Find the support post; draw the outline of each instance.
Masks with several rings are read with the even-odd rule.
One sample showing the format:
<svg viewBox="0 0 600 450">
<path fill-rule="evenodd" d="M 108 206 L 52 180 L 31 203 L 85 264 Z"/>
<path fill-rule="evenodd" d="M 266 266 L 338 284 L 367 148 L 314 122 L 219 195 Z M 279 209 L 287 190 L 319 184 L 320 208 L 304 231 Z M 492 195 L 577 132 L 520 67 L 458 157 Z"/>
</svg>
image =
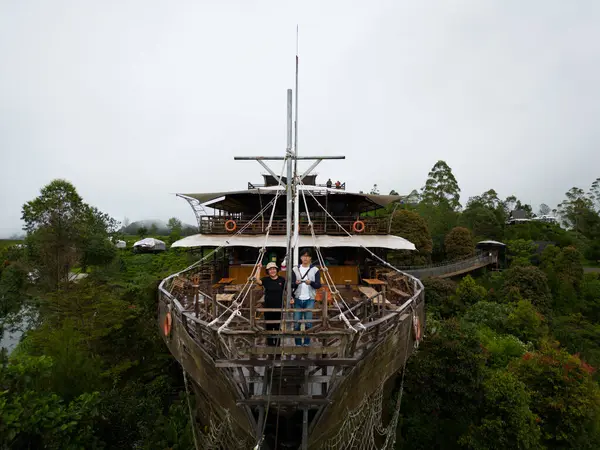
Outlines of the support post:
<svg viewBox="0 0 600 450">
<path fill-rule="evenodd" d="M 304 406 L 303 411 L 302 433 L 302 442 L 301 449 L 304 450 L 308 450 L 308 408 Z"/>
<path fill-rule="evenodd" d="M 292 187 L 293 165 L 294 161 L 292 147 L 292 90 L 288 88 L 287 93 L 287 146 L 286 150 L 287 166 L 287 174 L 286 205 L 287 205 L 286 214 L 287 257 L 286 290 L 286 308 L 291 308 L 290 302 L 292 294 L 292 270 L 293 264 L 291 264 L 292 257 L 291 252 L 292 237 L 293 201 Z"/>
</svg>

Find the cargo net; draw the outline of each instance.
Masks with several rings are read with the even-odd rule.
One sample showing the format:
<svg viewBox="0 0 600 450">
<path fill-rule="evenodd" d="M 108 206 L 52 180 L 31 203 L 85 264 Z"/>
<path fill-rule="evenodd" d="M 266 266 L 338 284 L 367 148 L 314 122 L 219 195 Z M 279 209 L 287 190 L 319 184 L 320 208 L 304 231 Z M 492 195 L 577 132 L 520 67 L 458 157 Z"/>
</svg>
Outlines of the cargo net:
<svg viewBox="0 0 600 450">
<path fill-rule="evenodd" d="M 382 422 L 382 416 L 384 399 L 383 394 L 383 382 L 379 389 L 372 396 L 366 395 L 359 406 L 352 411 L 349 411 L 346 418 L 335 435 L 325 440 L 315 447 L 319 450 L 340 450 L 344 449 L 361 450 L 389 450 L 394 448 L 396 436 L 396 431 L 400 409 L 402 391 L 399 392 L 391 419 L 385 427 Z"/>
<path fill-rule="evenodd" d="M 195 448 L 205 450 L 247 450 L 253 447 L 252 442 L 235 433 L 232 418 L 227 410 L 223 419 L 211 414 L 210 425 L 199 431 L 194 430 L 197 437 L 197 444 Z"/>
</svg>

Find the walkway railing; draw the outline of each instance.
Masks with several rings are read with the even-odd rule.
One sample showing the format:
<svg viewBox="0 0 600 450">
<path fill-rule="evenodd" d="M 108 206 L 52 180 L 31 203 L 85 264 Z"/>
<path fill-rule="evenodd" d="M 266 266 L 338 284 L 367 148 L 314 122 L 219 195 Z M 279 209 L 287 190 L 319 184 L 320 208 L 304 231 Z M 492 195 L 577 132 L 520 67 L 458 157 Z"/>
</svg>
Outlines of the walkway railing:
<svg viewBox="0 0 600 450">
<path fill-rule="evenodd" d="M 469 272 L 498 262 L 498 257 L 497 253 L 493 253 L 483 252 L 471 257 L 458 261 L 441 263 L 437 265 L 414 267 L 402 268 L 401 270 L 414 276 L 420 279 L 428 277 L 434 277 L 445 278 Z"/>
</svg>

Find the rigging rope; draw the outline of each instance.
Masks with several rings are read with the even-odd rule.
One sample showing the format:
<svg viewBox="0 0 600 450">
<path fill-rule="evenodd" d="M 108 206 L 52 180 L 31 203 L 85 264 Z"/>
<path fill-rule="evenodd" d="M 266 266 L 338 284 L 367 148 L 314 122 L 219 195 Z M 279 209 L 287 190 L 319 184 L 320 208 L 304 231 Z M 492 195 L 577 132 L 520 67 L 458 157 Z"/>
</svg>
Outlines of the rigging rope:
<svg viewBox="0 0 600 450">
<path fill-rule="evenodd" d="M 219 337 L 221 334 L 227 327 L 236 315 L 241 317 L 241 313 L 239 310 L 243 304 L 247 296 L 253 287 L 253 277 L 249 277 L 246 281 L 238 298 L 242 297 L 241 301 L 235 301 L 234 310 L 225 322 L 218 330 Z M 280 194 L 281 189 L 277 189 L 273 204 L 269 221 L 266 231 L 264 244 L 260 250 L 256 261 L 253 267 L 252 273 L 254 273 L 266 251 L 266 247 L 271 229 L 277 200 Z M 281 187 L 282 183 L 283 172 L 286 166 L 287 158 L 286 158 L 283 163 L 277 187 Z M 211 322 L 212 325 L 218 318 Z"/>
<path fill-rule="evenodd" d="M 395 444 L 396 434 L 403 395 L 404 379 L 409 352 L 409 346 L 411 333 L 409 330 L 405 344 L 405 357 L 403 363 L 401 382 L 392 417 L 386 426 L 383 426 L 384 387 L 387 380 L 383 380 L 373 396 L 365 395 L 360 404 L 352 411 L 348 410 L 336 434 L 326 439 L 319 439 L 319 450 L 328 450 L 346 449 L 355 450 L 392 450 Z M 385 437 L 382 447 L 378 447 L 378 441 Z M 412 330 L 412 318 L 410 328 Z"/>
</svg>

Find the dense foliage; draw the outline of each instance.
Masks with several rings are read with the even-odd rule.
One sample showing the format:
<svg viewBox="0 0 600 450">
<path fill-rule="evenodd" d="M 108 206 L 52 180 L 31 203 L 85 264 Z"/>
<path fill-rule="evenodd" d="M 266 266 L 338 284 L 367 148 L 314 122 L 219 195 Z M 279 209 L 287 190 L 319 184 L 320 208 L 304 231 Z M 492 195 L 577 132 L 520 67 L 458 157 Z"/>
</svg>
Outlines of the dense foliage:
<svg viewBox="0 0 600 450">
<path fill-rule="evenodd" d="M 589 193 L 573 187 L 556 210 L 564 227 L 538 220 L 510 225 L 506 222 L 515 208 L 531 217 L 534 209 L 511 195 L 502 201 L 493 189 L 469 199 L 461 210 L 459 185 L 446 162 L 437 162 L 420 195 L 415 190 L 405 204 L 388 209 L 392 232 L 413 241 L 418 249 L 413 255 L 396 255 L 399 263 L 415 265 L 465 258 L 474 254 L 476 242 L 489 238 L 508 244 L 498 271 L 480 271 L 454 279 L 425 278 L 427 325 L 422 343 L 407 365 L 397 443 L 398 449 L 600 449 L 600 391 L 597 368 L 600 364 L 600 274 L 585 270 L 600 258 L 600 180 L 594 181 Z M 161 278 L 190 264 L 193 255 L 172 250 L 158 255 L 138 254 L 113 247 L 117 222 L 84 202 L 70 182 L 55 180 L 22 208 L 27 236 L 23 244 L 0 247 L 0 323 L 6 327 L 22 326 L 28 330 L 9 359 L 4 353 L 0 370 L 0 449 L 44 448 L 55 449 L 193 449 L 187 397 L 180 369 L 159 337 L 156 325 L 156 288 Z M 164 239 L 171 242 L 185 234 L 185 225 L 175 218 L 169 219 Z M 136 227 L 139 236 L 156 235 L 157 227 Z M 88 274 L 77 282 L 68 281 L 73 273 Z M 550 207 L 540 204 L 539 213 L 550 214 Z"/>
<path fill-rule="evenodd" d="M 42 189 L 41 195 L 24 206 L 23 214 L 27 230 L 26 247 L 10 247 L 1 250 L 2 264 L 0 275 L 0 317 L 6 327 L 18 325 L 29 329 L 8 360 L 5 356 L 0 369 L 0 448 L 100 449 L 169 448 L 190 449 L 193 444 L 181 369 L 169 353 L 157 332 L 156 319 L 156 290 L 159 280 L 191 263 L 190 255 L 173 251 L 158 255 L 134 254 L 129 250 L 116 250 L 108 238 L 114 230 L 114 221 L 94 208 L 84 203 L 73 186 L 59 179 Z M 67 281 L 69 271 L 77 269 L 88 276 L 76 282 Z M 36 310 L 35 319 L 23 320 L 22 310 Z"/>
</svg>

